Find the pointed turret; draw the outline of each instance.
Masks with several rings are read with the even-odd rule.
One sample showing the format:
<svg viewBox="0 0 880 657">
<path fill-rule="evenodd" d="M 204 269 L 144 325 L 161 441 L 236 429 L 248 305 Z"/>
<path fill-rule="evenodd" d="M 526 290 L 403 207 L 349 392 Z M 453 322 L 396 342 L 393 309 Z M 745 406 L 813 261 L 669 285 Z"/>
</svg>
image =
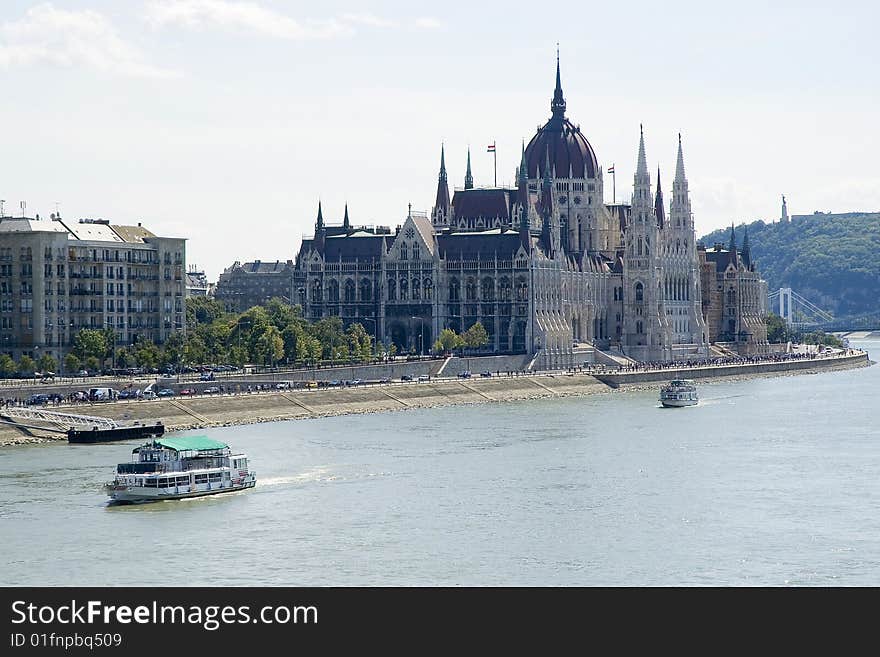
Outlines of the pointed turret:
<svg viewBox="0 0 880 657">
<path fill-rule="evenodd" d="M 657 185 L 655 199 L 655 214 L 659 228 L 663 228 L 665 221 L 665 214 L 663 197 L 661 188 L 660 173 L 659 165 L 658 167 Z"/>
<path fill-rule="evenodd" d="M 678 135 L 678 148 L 676 169 L 675 178 L 676 183 L 686 181 L 686 179 L 682 147 L 681 132 Z"/>
<path fill-rule="evenodd" d="M 557 60 L 556 83 L 553 98 L 551 102 L 551 109 L 553 117 L 561 119 L 564 117 L 566 106 L 561 86 L 559 51 L 557 46 Z"/>
<path fill-rule="evenodd" d="M 466 189 L 473 189 L 473 178 L 471 170 L 471 163 L 470 148 L 468 147 L 467 159 L 467 163 L 464 188 Z"/>
<path fill-rule="evenodd" d="M 728 249 L 730 251 L 736 251 L 736 243 L 735 228 L 733 222 L 731 225 L 729 240 Z"/>
<path fill-rule="evenodd" d="M 441 159 L 436 198 L 434 208 L 434 213 L 435 223 L 445 223 L 445 219 L 447 218 L 450 205 L 450 200 L 445 163 L 445 148 L 441 144 Z"/>
<path fill-rule="evenodd" d="M 316 225 L 314 239 L 315 248 L 319 253 L 323 253 L 326 234 L 322 212 L 321 202 L 319 199 L 318 214 L 317 212 Z"/>
<path fill-rule="evenodd" d="M 744 230 L 743 242 L 741 252 L 741 256 L 743 260 L 745 267 L 750 270 L 752 265 L 750 253 L 750 246 L 747 225 Z"/>
<path fill-rule="evenodd" d="M 350 222 L 347 204 L 346 201 L 345 206 L 343 222 L 343 227 L 346 231 L 350 230 Z"/>
<path fill-rule="evenodd" d="M 643 127 L 640 123 L 640 140 L 636 176 L 637 180 L 639 176 L 648 177 L 648 172 L 645 148 Z"/>
</svg>

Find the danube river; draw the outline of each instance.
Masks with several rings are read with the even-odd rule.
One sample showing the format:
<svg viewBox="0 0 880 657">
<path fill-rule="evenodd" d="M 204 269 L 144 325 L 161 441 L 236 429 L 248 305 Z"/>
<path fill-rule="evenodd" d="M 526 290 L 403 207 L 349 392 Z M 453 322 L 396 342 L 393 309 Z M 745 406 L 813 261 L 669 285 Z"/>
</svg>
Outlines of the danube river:
<svg viewBox="0 0 880 657">
<path fill-rule="evenodd" d="M 701 403 L 695 408 L 659 409 L 656 389 L 592 395 L 578 398 L 454 407 L 243 426 L 200 431 L 248 453 L 259 480 L 254 490 L 204 499 L 118 507 L 108 507 L 102 485 L 137 444 L 17 446 L 0 450 L 0 585 L 772 585 L 880 585 L 880 437 L 877 430 L 880 365 L 848 371 L 699 384 Z M 858 343 L 878 359 L 880 341 Z"/>
</svg>

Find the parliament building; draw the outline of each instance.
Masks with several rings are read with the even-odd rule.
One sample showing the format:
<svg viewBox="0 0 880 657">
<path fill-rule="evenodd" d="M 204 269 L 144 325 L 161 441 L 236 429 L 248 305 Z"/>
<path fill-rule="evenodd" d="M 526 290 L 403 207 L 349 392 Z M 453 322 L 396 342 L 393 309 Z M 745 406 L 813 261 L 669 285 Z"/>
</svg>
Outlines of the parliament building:
<svg viewBox="0 0 880 657">
<path fill-rule="evenodd" d="M 699 360 L 730 349 L 744 355 L 766 351 L 767 288 L 750 257 L 748 243 L 707 249 L 696 243 L 681 137 L 669 202 L 664 201 L 659 170 L 654 184 L 648 169 L 644 133 L 640 137 L 631 203 L 605 204 L 603 169 L 586 135 L 567 118 L 558 62 L 550 118 L 523 149 L 514 188 L 474 186 L 469 159 L 463 188 L 450 193 L 442 147 L 436 196 L 430 216 L 411 211 L 399 227 L 352 226 L 347 207 L 341 223 L 327 224 L 319 204 L 313 237 L 304 239 L 295 261 L 291 294 L 309 320 L 339 315 L 345 323 L 359 322 L 383 344 L 426 354 L 444 327 L 462 332 L 479 320 L 490 338 L 486 352 L 532 354 L 539 369 L 580 365 L 596 349 L 641 361 Z"/>
</svg>

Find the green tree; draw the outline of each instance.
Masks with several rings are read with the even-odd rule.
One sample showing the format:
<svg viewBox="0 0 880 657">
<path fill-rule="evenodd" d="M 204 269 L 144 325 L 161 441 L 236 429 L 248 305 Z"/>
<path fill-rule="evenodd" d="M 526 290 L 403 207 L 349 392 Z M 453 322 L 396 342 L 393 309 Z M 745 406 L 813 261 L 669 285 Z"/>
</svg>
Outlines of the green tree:
<svg viewBox="0 0 880 657">
<path fill-rule="evenodd" d="M 64 364 L 65 370 L 68 374 L 77 373 L 81 368 L 81 361 L 74 352 L 69 352 L 64 359 Z"/>
<path fill-rule="evenodd" d="M 204 297 L 190 297 L 186 299 L 186 320 L 188 329 L 194 330 L 197 325 L 202 324 L 211 324 L 225 317 L 226 313 L 222 302 Z"/>
<path fill-rule="evenodd" d="M 116 366 L 123 369 L 131 367 L 136 363 L 136 360 L 133 353 L 126 347 L 121 347 L 116 350 L 115 358 Z"/>
<path fill-rule="evenodd" d="M 789 331 L 784 319 L 778 315 L 772 312 L 767 315 L 766 321 L 768 340 L 771 343 L 786 343 L 789 339 Z"/>
<path fill-rule="evenodd" d="M 26 355 L 22 355 L 19 360 L 18 365 L 18 372 L 23 375 L 31 375 L 35 372 L 36 364 L 34 360 L 30 357 Z"/>
<path fill-rule="evenodd" d="M 143 368 L 155 368 L 159 363 L 162 355 L 158 347 L 152 341 L 142 338 L 137 341 L 134 352 L 135 359 L 138 365 Z"/>
<path fill-rule="evenodd" d="M 163 345 L 161 358 L 160 359 L 162 363 L 176 365 L 181 364 L 185 362 L 186 338 L 182 332 L 175 332 L 168 336 L 168 337 Z"/>
<path fill-rule="evenodd" d="M 346 334 L 348 341 L 348 348 L 351 357 L 362 362 L 369 361 L 372 356 L 372 339 L 361 323 L 352 323 L 347 329 Z"/>
<path fill-rule="evenodd" d="M 256 338 L 255 351 L 257 359 L 267 365 L 273 365 L 284 356 L 284 342 L 278 329 L 273 324 L 265 327 L 261 335 Z"/>
<path fill-rule="evenodd" d="M 94 356 L 90 356 L 85 359 L 84 364 L 86 369 L 90 372 L 96 372 L 101 369 L 100 360 Z"/>
<path fill-rule="evenodd" d="M 464 346 L 470 349 L 478 349 L 488 344 L 489 342 L 488 334 L 482 324 L 478 321 L 465 331 L 463 335 Z"/>
<path fill-rule="evenodd" d="M 74 336 L 74 352 L 80 360 L 85 360 L 91 357 L 98 359 L 102 359 L 106 356 L 108 348 L 106 337 L 104 330 L 94 329 L 82 329 Z"/>
<path fill-rule="evenodd" d="M 435 350 L 450 353 L 464 346 L 464 339 L 452 329 L 448 328 L 442 330 L 437 342 L 441 345 L 438 350 L 435 344 Z"/>
<path fill-rule="evenodd" d="M 49 354 L 42 354 L 39 359 L 38 364 L 38 368 L 44 375 L 48 372 L 56 372 L 58 365 L 57 360 Z"/>
<path fill-rule="evenodd" d="M 17 369 L 14 360 L 7 354 L 0 354 L 0 376 L 7 378 L 16 372 Z"/>
</svg>

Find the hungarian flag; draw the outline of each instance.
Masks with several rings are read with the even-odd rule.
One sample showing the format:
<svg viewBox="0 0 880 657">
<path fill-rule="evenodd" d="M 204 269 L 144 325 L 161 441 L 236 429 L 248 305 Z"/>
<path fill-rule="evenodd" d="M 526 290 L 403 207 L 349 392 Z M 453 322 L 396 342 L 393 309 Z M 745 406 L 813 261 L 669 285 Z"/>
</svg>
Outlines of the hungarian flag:
<svg viewBox="0 0 880 657">
<path fill-rule="evenodd" d="M 487 152 L 495 152 L 495 144 L 494 142 L 488 146 L 488 148 Z"/>
<path fill-rule="evenodd" d="M 615 171 L 615 169 L 613 165 L 612 166 L 608 168 L 607 173 L 609 173 L 613 174 Z"/>
</svg>

